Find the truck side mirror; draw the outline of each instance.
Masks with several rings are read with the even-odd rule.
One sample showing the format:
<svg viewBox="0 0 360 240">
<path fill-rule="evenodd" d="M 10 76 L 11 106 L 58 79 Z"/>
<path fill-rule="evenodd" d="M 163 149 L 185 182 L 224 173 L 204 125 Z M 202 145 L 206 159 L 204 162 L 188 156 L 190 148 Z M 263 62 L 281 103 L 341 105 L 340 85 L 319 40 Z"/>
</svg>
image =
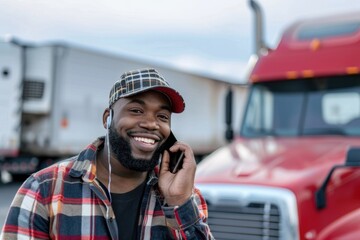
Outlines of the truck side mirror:
<svg viewBox="0 0 360 240">
<path fill-rule="evenodd" d="M 346 160 L 345 165 L 349 167 L 359 167 L 360 165 L 360 148 L 352 148 L 348 151 Z"/>
<path fill-rule="evenodd" d="M 227 141 L 231 141 L 233 138 L 232 118 L 232 105 L 233 99 L 232 101 L 233 95 L 232 90 L 230 86 L 226 95 L 225 104 L 225 118 L 226 128 L 225 137 Z"/>
<path fill-rule="evenodd" d="M 337 169 L 339 168 L 356 167 L 360 167 L 360 148 L 352 148 L 350 149 L 349 149 L 345 163 L 346 164 L 340 165 L 336 165 L 332 167 L 332 168 L 328 174 L 320 188 L 317 190 L 316 195 L 316 205 L 317 209 L 322 209 L 326 207 L 326 188 L 333 172 Z"/>
</svg>

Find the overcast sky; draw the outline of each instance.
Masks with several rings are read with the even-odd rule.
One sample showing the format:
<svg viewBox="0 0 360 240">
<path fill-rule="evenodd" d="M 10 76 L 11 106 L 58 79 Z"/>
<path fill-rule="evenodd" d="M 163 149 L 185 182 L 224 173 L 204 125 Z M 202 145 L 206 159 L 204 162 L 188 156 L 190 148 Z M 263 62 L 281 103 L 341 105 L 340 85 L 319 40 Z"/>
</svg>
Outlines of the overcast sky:
<svg viewBox="0 0 360 240">
<path fill-rule="evenodd" d="M 25 41 L 37 43 L 61 41 L 76 45 L 114 53 L 119 55 L 128 54 L 143 58 L 156 60 L 187 69 L 214 74 L 228 78 L 241 80 L 244 76 L 245 67 L 250 56 L 254 51 L 253 16 L 247 0 L 125 0 L 56 0 L 0 0 L 0 36 L 5 37 L 9 34 Z M 360 0 L 258 0 L 264 14 L 265 41 L 270 47 L 275 47 L 284 28 L 296 20 L 307 17 L 318 17 L 337 13 L 360 12 Z"/>
</svg>

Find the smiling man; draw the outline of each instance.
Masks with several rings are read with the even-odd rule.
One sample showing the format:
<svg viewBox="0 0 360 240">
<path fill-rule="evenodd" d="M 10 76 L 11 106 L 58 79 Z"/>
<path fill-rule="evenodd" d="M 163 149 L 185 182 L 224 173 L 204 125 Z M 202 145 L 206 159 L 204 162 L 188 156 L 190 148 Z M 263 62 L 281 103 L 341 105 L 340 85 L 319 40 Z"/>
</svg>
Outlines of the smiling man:
<svg viewBox="0 0 360 240">
<path fill-rule="evenodd" d="M 28 178 L 17 193 L 11 207 L 0 238 L 5 239 L 134 239 L 213 239 L 207 224 L 207 207 L 204 199 L 194 185 L 196 165 L 192 149 L 186 144 L 178 141 L 168 149 L 165 147 L 171 133 L 171 121 L 172 113 L 181 113 L 185 107 L 183 97 L 173 89 L 155 69 L 141 69 L 124 73 L 111 89 L 109 99 L 109 107 L 105 109 L 102 122 L 106 131 L 106 137 L 101 137 L 91 144 L 78 155 L 35 173 Z M 170 172 L 170 152 L 183 152 L 184 156 L 182 167 L 175 173 Z"/>
</svg>

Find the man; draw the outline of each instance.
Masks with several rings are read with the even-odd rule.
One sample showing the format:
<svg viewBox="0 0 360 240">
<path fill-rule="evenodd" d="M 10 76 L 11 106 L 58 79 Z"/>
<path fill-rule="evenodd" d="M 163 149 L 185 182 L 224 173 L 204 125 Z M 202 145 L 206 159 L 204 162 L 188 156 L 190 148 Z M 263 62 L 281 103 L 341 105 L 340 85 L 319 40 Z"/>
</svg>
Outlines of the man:
<svg viewBox="0 0 360 240">
<path fill-rule="evenodd" d="M 207 224 L 207 207 L 204 199 L 194 185 L 196 165 L 191 148 L 186 143 L 177 142 L 168 150 L 164 150 L 164 144 L 171 133 L 171 114 L 183 112 L 185 106 L 182 96 L 168 85 L 155 69 L 141 69 L 124 73 L 110 90 L 109 107 L 105 109 L 103 116 L 103 124 L 107 131 L 106 136 L 98 139 L 78 155 L 35 173 L 27 179 L 15 196 L 2 232 L 1 239 L 29 238 L 34 239 L 190 239 L 213 239 Z M 169 152 L 184 152 L 183 166 L 175 173 L 170 172 L 170 161 Z"/>
</svg>

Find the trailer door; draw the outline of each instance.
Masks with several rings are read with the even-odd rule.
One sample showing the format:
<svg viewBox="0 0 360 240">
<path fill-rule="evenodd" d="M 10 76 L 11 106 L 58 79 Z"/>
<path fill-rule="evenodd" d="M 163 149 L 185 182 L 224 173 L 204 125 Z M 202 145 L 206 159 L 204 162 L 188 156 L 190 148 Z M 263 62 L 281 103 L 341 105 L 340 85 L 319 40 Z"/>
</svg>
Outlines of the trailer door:
<svg viewBox="0 0 360 240">
<path fill-rule="evenodd" d="M 0 42 L 0 157 L 13 157 L 19 155 L 20 145 L 21 118 L 22 98 L 22 48 L 14 44 L 7 42 Z"/>
</svg>

